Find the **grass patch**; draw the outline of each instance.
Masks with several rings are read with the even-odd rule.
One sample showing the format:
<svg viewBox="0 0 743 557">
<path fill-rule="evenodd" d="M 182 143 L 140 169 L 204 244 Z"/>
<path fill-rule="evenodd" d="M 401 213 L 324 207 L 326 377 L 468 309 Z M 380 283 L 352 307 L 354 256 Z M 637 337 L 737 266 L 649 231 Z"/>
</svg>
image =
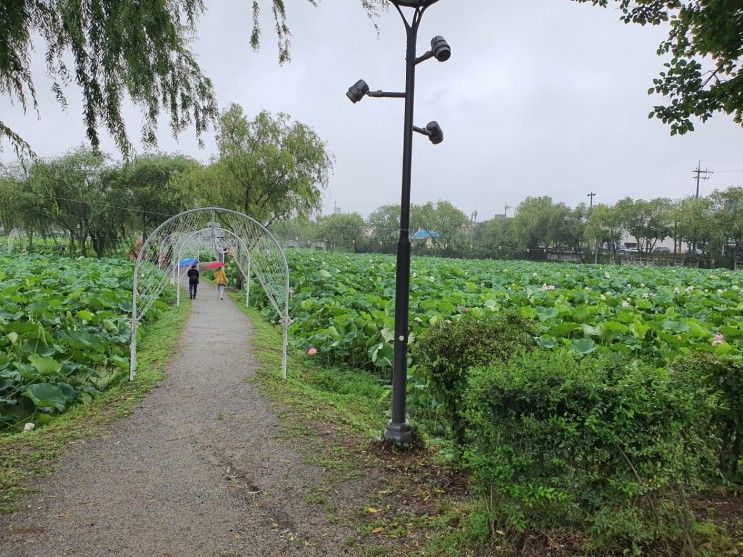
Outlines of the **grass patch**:
<svg viewBox="0 0 743 557">
<path fill-rule="evenodd" d="M 57 458 L 63 449 L 81 439 L 95 435 L 102 427 L 130 413 L 135 405 L 145 396 L 148 391 L 162 379 L 165 366 L 179 338 L 190 310 L 190 304 L 184 303 L 165 312 L 157 321 L 144 327 L 144 337 L 138 355 L 138 369 L 136 382 L 129 382 L 123 374 L 121 381 L 89 404 L 76 406 L 53 420 L 47 425 L 25 433 L 11 433 L 0 436 L 0 513 L 6 514 L 14 511 L 17 496 L 29 490 L 26 484 L 29 479 L 50 474 Z"/>
<path fill-rule="evenodd" d="M 257 309 L 245 307 L 242 293 L 232 291 L 231 295 L 237 304 L 248 316 L 252 325 L 252 344 L 259 366 L 256 383 L 262 394 L 289 407 L 300 411 L 313 422 L 344 425 L 352 430 L 369 438 L 379 438 L 385 424 L 389 403 L 389 391 L 384 380 L 370 373 L 346 368 L 323 368 L 309 357 L 290 348 L 289 353 L 287 380 L 283 380 L 280 375 L 281 357 L 281 335 L 279 330 L 265 319 Z M 284 430 L 295 430 L 303 428 L 294 424 Z"/>
<path fill-rule="evenodd" d="M 276 404 L 281 438 L 294 444 L 305 456 L 305 463 L 323 468 L 327 473 L 322 489 L 316 486 L 304 501 L 323 510 L 328 523 L 345 525 L 356 532 L 344 542 L 359 555 L 401 555 L 432 556 L 444 544 L 451 553 L 457 550 L 452 541 L 440 537 L 455 532 L 464 513 L 461 501 L 469 499 L 460 477 L 442 463 L 436 450 L 396 451 L 379 441 L 391 403 L 386 379 L 369 372 L 339 367 L 329 368 L 300 351 L 290 349 L 287 381 L 281 378 L 281 331 L 257 310 L 245 307 L 241 294 L 232 292 L 233 298 L 247 315 L 252 325 L 251 345 L 258 364 L 258 371 L 252 382 L 263 396 Z M 351 503 L 347 496 L 338 501 L 333 496 L 337 489 L 348 494 L 347 486 L 353 484 L 357 494 Z M 426 547 L 434 536 L 440 544 L 432 552 Z M 459 555 L 470 555 L 470 551 L 461 551 Z"/>
</svg>

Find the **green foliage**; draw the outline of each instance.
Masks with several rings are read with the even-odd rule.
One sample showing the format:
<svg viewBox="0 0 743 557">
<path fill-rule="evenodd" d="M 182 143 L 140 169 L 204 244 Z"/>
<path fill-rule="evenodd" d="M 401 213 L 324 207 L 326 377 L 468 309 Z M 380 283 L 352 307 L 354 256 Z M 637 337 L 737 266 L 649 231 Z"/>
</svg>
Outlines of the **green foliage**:
<svg viewBox="0 0 743 557">
<path fill-rule="evenodd" d="M 342 213 L 318 218 L 315 234 L 315 239 L 322 242 L 335 249 L 343 249 L 353 251 L 357 243 L 362 241 L 365 225 L 364 219 L 357 213 L 346 214 Z"/>
<path fill-rule="evenodd" d="M 466 414 L 469 426 L 466 458 L 476 490 L 490 503 L 489 516 L 496 528 L 520 533 L 528 529 L 586 528 L 596 544 L 616 555 L 670 535 L 682 539 L 681 525 L 691 515 L 683 499 L 701 485 L 714 465 L 716 442 L 706 431 L 716 407 L 716 397 L 653 366 L 614 355 L 580 358 L 565 350 L 553 352 L 536 351 L 517 355 L 509 361 L 471 370 L 466 397 Z"/>
<path fill-rule="evenodd" d="M 716 112 L 731 114 L 737 123 L 743 124 L 743 65 L 740 60 L 743 49 L 743 35 L 741 31 L 741 8 L 739 0 L 724 0 L 710 1 L 694 0 L 685 2 L 662 0 L 616 0 L 622 12 L 622 21 L 647 25 L 668 25 L 670 29 L 668 36 L 659 46 L 658 53 L 670 58 L 648 92 L 662 94 L 668 99 L 669 104 L 656 106 L 651 114 L 671 126 L 671 134 L 683 134 L 694 129 L 693 116 L 705 122 Z M 609 5 L 609 0 L 576 0 L 603 6 Z"/>
<path fill-rule="evenodd" d="M 412 260 L 410 311 L 411 345 L 430 326 L 465 315 L 499 315 L 510 309 L 538 322 L 536 343 L 545 348 L 568 347 L 583 355 L 592 351 L 595 346 L 626 354 L 633 354 L 663 365 L 683 353 L 740 354 L 743 349 L 743 325 L 739 319 L 743 311 L 743 277 L 740 273 L 686 269 L 583 266 L 521 262 L 469 261 L 416 257 Z M 292 334 L 301 348 L 317 347 L 321 360 L 364 368 L 390 368 L 394 322 L 395 259 L 390 256 L 337 254 L 292 250 L 286 253 L 290 265 Z M 266 313 L 273 316 L 271 308 L 264 304 Z M 723 337 L 721 342 L 714 341 L 717 333 Z"/>
<path fill-rule="evenodd" d="M 198 166 L 197 162 L 185 156 L 163 154 L 155 154 L 138 156 L 120 166 L 109 168 L 106 177 L 113 195 L 109 196 L 109 203 L 121 207 L 129 228 L 136 232 L 143 240 L 153 229 L 167 218 L 193 206 L 185 192 L 178 188 L 174 179 L 178 175 L 193 169 Z"/>
<path fill-rule="evenodd" d="M 37 161 L 31 167 L 24 187 L 28 189 L 22 193 L 27 199 L 27 205 L 35 205 L 35 210 L 41 213 L 42 218 L 67 232 L 79 246 L 83 255 L 87 255 L 87 243 L 89 238 L 98 257 L 115 247 L 122 227 L 128 216 L 125 212 L 112 208 L 121 205 L 121 197 L 110 182 L 106 158 L 100 154 L 82 147 L 62 157 L 46 161 Z"/>
<path fill-rule="evenodd" d="M 437 233 L 437 237 L 432 238 L 433 248 L 455 248 L 460 247 L 468 220 L 466 215 L 447 201 L 440 201 L 434 204 L 429 202 L 423 205 L 412 205 L 410 217 L 411 225 L 411 234 L 420 229 Z"/>
<path fill-rule="evenodd" d="M 43 420 L 42 414 L 57 414 L 78 403 L 87 403 L 121 378 L 128 370 L 129 316 L 131 305 L 131 263 L 118 260 L 74 259 L 35 255 L 20 257 L 0 257 L 0 429 L 22 425 L 25 420 Z M 155 312 L 147 318 L 155 317 L 161 304 L 156 304 Z"/>
<path fill-rule="evenodd" d="M 382 246 L 394 246 L 398 239 L 399 233 L 400 205 L 385 205 L 376 209 L 368 218 L 367 222 L 372 232 L 372 240 Z"/>
<path fill-rule="evenodd" d="M 122 98 L 126 93 L 142 110 L 144 119 L 142 138 L 145 144 L 155 144 L 155 130 L 161 106 L 169 113 L 171 129 L 176 134 L 193 122 L 198 134 L 204 133 L 217 111 L 211 82 L 202 73 L 187 44 L 195 29 L 196 18 L 204 8 L 201 0 L 152 0 L 144 2 L 120 2 L 108 0 L 91 4 L 80 0 L 21 0 L 1 3 L 0 13 L 0 93 L 19 103 L 24 110 L 31 106 L 37 111 L 36 89 L 31 70 L 31 53 L 35 39 L 45 53 L 47 73 L 51 81 L 51 88 L 62 107 L 68 106 L 63 91 L 73 75 L 83 94 L 83 115 L 88 137 L 94 149 L 99 145 L 99 126 L 104 126 L 125 154 L 131 150 L 122 115 Z M 26 142 L 0 121 L 0 138 L 8 138 L 18 152 L 31 149 Z"/>
<path fill-rule="evenodd" d="M 734 245 L 736 253 L 743 253 L 743 187 L 731 187 L 724 190 L 717 190 L 710 196 L 714 203 L 714 218 L 720 232 L 726 240 Z"/>
<path fill-rule="evenodd" d="M 658 198 L 649 201 L 626 198 L 616 202 L 615 209 L 619 214 L 623 229 L 636 239 L 639 252 L 652 252 L 657 242 L 671 235 L 670 220 L 671 201 L 667 199 Z"/>
<path fill-rule="evenodd" d="M 324 142 L 308 125 L 291 120 L 287 114 L 274 115 L 265 111 L 260 113 L 252 120 L 248 119 L 239 105 L 233 104 L 219 116 L 217 141 L 219 150 L 219 158 L 211 164 L 179 175 L 176 182 L 178 188 L 186 193 L 200 205 L 218 206 L 240 211 L 267 225 L 290 216 L 306 216 L 320 205 L 322 189 L 326 187 L 333 160 Z"/>
<path fill-rule="evenodd" d="M 723 356 L 708 354 L 695 354 L 678 359 L 672 365 L 672 372 L 687 382 L 694 380 L 699 383 L 698 390 L 705 390 L 717 397 L 718 401 L 710 428 L 710 434 L 720 439 L 719 468 L 730 480 L 743 483 L 743 359 L 739 356 Z"/>
<path fill-rule="evenodd" d="M 577 252 L 581 250 L 585 227 L 586 206 L 582 204 L 574 209 L 570 209 L 563 203 L 554 203 L 550 197 L 545 196 L 536 198 L 527 197 L 519 206 L 511 224 L 513 239 L 517 240 L 519 249 L 534 249 L 542 247 L 557 247 Z"/>
<path fill-rule="evenodd" d="M 440 412 L 450 425 L 454 441 L 462 446 L 467 422 L 461 412 L 464 395 L 468 381 L 469 371 L 472 367 L 487 365 L 496 362 L 506 362 L 515 354 L 529 349 L 534 346 L 534 337 L 537 333 L 536 325 L 513 312 L 502 316 L 491 315 L 480 317 L 468 315 L 459 320 L 439 323 L 426 330 L 418 339 L 415 346 L 414 359 L 416 363 L 416 375 L 425 379 L 428 394 L 441 405 Z"/>
<path fill-rule="evenodd" d="M 620 212 L 613 207 L 602 204 L 592 207 L 588 214 L 588 218 L 584 234 L 586 241 L 590 243 L 597 242 L 601 245 L 606 244 L 615 247 L 621 243 L 622 235 L 622 225 Z"/>
</svg>

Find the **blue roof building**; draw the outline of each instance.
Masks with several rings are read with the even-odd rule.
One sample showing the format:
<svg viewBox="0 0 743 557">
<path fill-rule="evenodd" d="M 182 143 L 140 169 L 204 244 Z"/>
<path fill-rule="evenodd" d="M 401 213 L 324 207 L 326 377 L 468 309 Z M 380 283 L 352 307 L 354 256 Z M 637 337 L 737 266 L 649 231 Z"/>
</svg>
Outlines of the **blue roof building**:
<svg viewBox="0 0 743 557">
<path fill-rule="evenodd" d="M 411 240 L 416 241 L 437 240 L 440 236 L 440 234 L 434 231 L 431 231 L 419 229 L 411 238 Z"/>
</svg>

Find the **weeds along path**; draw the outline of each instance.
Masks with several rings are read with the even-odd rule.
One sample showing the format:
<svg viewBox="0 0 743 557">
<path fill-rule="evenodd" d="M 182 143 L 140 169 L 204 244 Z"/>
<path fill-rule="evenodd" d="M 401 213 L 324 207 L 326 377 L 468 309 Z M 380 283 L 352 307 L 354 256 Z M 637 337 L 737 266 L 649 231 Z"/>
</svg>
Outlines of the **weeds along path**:
<svg viewBox="0 0 743 557">
<path fill-rule="evenodd" d="M 75 444 L 62 456 L 54 473 L 34 487 L 37 491 L 20 502 L 21 510 L 10 516 L 0 517 L 0 556 L 219 556 L 350 555 L 343 542 L 348 534 L 341 525 L 333 525 L 308 502 L 318 487 L 327 484 L 323 469 L 307 464 L 298 452 L 279 438 L 278 418 L 245 380 L 256 367 L 249 352 L 250 325 L 244 314 L 229 300 L 219 301 L 206 283 L 195 303 L 164 381 L 128 416 L 108 428 L 99 437 Z"/>
</svg>

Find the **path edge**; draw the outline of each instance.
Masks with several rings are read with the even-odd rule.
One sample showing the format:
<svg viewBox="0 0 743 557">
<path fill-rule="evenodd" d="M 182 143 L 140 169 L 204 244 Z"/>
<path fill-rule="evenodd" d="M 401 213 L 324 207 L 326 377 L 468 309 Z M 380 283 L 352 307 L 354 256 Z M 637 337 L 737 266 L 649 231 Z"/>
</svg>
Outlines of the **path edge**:
<svg viewBox="0 0 743 557">
<path fill-rule="evenodd" d="M 135 381 L 129 383 L 123 375 L 121 381 L 88 405 L 78 405 L 46 426 L 30 432 L 0 435 L 0 516 L 15 513 L 21 495 L 34 491 L 34 479 L 51 474 L 63 453 L 81 440 L 97 436 L 108 426 L 131 413 L 135 407 L 165 376 L 167 366 L 180 341 L 183 330 L 191 313 L 191 303 L 182 303 L 179 307 L 173 306 L 154 322 L 143 329 L 142 347 L 138 352 L 139 372 Z"/>
</svg>

